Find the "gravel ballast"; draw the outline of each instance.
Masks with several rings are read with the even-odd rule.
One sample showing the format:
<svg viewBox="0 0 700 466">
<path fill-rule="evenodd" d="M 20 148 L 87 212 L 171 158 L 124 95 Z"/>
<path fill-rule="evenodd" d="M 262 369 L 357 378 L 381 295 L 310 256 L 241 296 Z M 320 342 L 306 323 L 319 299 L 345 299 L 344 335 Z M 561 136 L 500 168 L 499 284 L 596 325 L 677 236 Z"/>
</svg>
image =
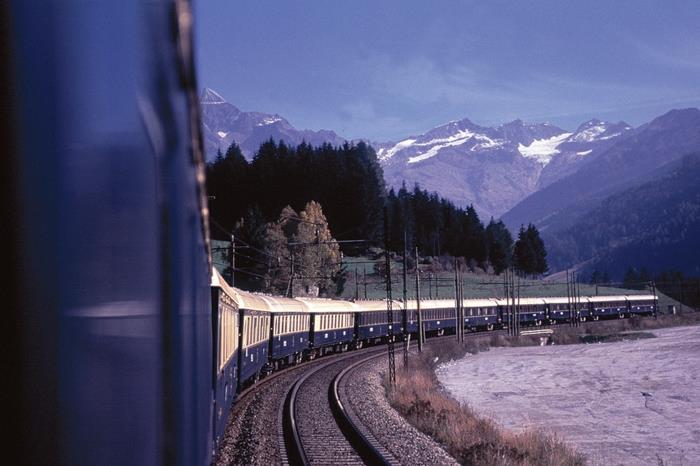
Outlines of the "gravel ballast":
<svg viewBox="0 0 700 466">
<path fill-rule="evenodd" d="M 402 464 L 409 465 L 423 464 L 438 465 L 454 465 L 459 464 L 433 440 L 414 428 L 395 410 L 390 406 L 386 398 L 385 389 L 382 383 L 382 375 L 387 369 L 387 363 L 386 358 L 379 357 L 361 365 L 352 371 L 341 382 L 339 389 L 341 398 L 350 408 L 375 439 L 385 448 Z"/>
</svg>

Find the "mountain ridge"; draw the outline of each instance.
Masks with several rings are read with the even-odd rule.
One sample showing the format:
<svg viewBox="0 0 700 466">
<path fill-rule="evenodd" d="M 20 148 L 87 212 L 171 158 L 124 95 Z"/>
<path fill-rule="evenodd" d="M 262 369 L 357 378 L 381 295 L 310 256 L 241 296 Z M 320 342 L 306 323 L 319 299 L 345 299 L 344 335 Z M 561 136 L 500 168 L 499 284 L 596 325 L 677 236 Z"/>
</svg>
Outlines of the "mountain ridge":
<svg viewBox="0 0 700 466">
<path fill-rule="evenodd" d="M 304 141 L 313 145 L 319 145 L 327 142 L 337 146 L 342 144 L 347 140 L 331 130 L 300 130 L 291 125 L 288 120 L 278 114 L 270 114 L 258 112 L 244 112 L 224 99 L 220 94 L 209 88 L 204 88 L 200 95 L 200 101 L 202 112 L 203 136 L 206 156 L 206 160 L 213 160 L 219 151 L 225 152 L 232 143 L 236 142 L 240 147 L 242 152 L 247 159 L 251 159 L 262 143 L 270 139 L 277 141 L 283 140 L 286 144 L 297 145 Z"/>
</svg>

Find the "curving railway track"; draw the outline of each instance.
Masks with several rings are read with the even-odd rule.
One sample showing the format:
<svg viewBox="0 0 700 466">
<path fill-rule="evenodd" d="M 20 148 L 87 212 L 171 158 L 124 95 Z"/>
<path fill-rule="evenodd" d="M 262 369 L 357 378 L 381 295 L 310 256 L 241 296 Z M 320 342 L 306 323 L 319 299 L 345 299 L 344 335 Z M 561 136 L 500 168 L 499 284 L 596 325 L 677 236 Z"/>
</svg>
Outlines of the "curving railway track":
<svg viewBox="0 0 700 466">
<path fill-rule="evenodd" d="M 351 415 L 349 408 L 341 399 L 338 392 L 339 381 L 358 365 L 383 355 L 384 351 L 372 351 L 373 355 L 359 354 L 340 360 L 327 362 L 309 371 L 299 378 L 290 389 L 286 398 L 283 411 L 283 421 L 288 464 L 299 465 L 349 465 L 374 464 L 379 465 L 398 464 L 388 451 L 379 445 L 363 427 Z"/>
</svg>

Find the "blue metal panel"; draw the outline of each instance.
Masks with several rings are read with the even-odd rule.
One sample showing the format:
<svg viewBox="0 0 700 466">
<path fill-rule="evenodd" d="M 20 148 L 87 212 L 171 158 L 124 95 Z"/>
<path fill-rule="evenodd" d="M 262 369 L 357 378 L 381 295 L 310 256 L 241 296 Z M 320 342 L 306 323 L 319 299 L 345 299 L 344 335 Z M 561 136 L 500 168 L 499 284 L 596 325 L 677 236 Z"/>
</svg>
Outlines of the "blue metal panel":
<svg viewBox="0 0 700 466">
<path fill-rule="evenodd" d="M 26 462 L 62 464 L 209 464 L 211 449 L 211 337 L 209 277 L 193 162 L 188 97 L 179 68 L 172 1 L 131 2 L 11 0 L 19 125 L 21 142 L 19 196 L 22 200 L 23 282 L 32 283 L 36 294 L 27 298 L 25 313 L 39 318 L 30 321 L 37 344 L 31 357 L 37 386 L 25 395 L 37 401 L 30 419 L 49 425 L 31 440 L 36 448 Z"/>
<path fill-rule="evenodd" d="M 280 335 L 273 337 L 271 358 L 274 360 L 281 359 L 292 354 L 301 353 L 309 347 L 308 331 Z"/>
<path fill-rule="evenodd" d="M 216 412 L 214 413 L 215 425 L 215 431 L 214 434 L 217 445 L 224 435 L 229 413 L 232 405 L 236 398 L 237 380 L 237 371 L 236 364 L 238 355 L 236 350 L 233 354 L 228 364 L 224 366 L 223 370 L 219 371 L 216 380 L 215 398 L 216 406 Z"/>
<path fill-rule="evenodd" d="M 618 305 L 611 305 L 613 306 L 594 307 L 593 314 L 594 316 L 603 317 L 617 317 L 626 313 L 627 309 L 626 305 L 616 306 Z"/>
<path fill-rule="evenodd" d="M 358 328 L 358 338 L 362 340 L 381 338 L 388 336 L 388 326 L 385 324 L 376 324 L 374 325 L 363 325 Z"/>
<path fill-rule="evenodd" d="M 240 369 L 240 378 L 243 383 L 255 375 L 268 362 L 268 348 L 269 344 L 268 340 L 264 340 L 257 344 L 241 350 L 240 355 L 241 366 Z"/>
<path fill-rule="evenodd" d="M 352 342 L 354 336 L 352 327 L 336 330 L 316 331 L 314 333 L 314 347 L 318 348 L 335 344 Z"/>
</svg>

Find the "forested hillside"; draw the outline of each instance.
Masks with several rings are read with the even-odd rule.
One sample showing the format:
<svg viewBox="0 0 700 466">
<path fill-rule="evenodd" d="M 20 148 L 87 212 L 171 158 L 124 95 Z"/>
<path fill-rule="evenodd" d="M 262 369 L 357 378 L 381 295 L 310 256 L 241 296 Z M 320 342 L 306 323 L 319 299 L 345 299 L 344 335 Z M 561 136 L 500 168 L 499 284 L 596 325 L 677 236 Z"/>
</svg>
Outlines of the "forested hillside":
<svg viewBox="0 0 700 466">
<path fill-rule="evenodd" d="M 280 211 L 299 212 L 312 200 L 318 203 L 334 239 L 339 241 L 343 251 L 350 256 L 363 253 L 372 247 L 384 247 L 384 208 L 389 220 L 389 249 L 401 255 L 405 247 L 412 253 L 417 246 L 421 255 L 462 257 L 471 270 L 477 267 L 499 273 L 511 264 L 514 249 L 513 238 L 502 222 L 491 221 L 486 228 L 473 207 L 459 208 L 452 203 L 415 185 L 412 189 L 403 188 L 386 192 L 382 171 L 373 149 L 365 143 L 347 144 L 336 147 L 326 144 L 316 147 L 303 143 L 295 148 L 271 140 L 262 144 L 250 163 L 245 159 L 237 145 L 232 144 L 225 155 L 220 153 L 207 169 L 207 182 L 212 234 L 215 239 L 229 241 L 232 233 L 243 246 L 236 268 L 248 267 L 259 281 L 270 276 L 270 245 L 266 243 L 271 231 L 270 222 L 283 222 Z M 520 271 L 529 275 L 542 274 L 546 269 L 546 252 L 534 243 L 540 239 L 538 234 L 520 238 L 528 251 L 536 251 L 539 257 L 517 262 Z M 356 242 L 342 243 L 348 240 L 360 240 Z M 528 231 L 537 232 L 532 226 Z M 287 254 L 274 254 L 281 257 Z"/>
<path fill-rule="evenodd" d="M 608 272 L 613 278 L 621 278 L 629 267 L 644 268 L 653 274 L 666 270 L 678 270 L 693 275 L 700 273 L 700 249 L 697 244 L 700 231 L 700 153 L 695 153 L 669 164 L 661 169 L 658 176 L 651 181 L 606 198 L 600 205 L 571 227 L 547 238 L 550 260 L 556 269 L 587 261 L 585 269 L 590 272 L 595 270 Z"/>
</svg>

